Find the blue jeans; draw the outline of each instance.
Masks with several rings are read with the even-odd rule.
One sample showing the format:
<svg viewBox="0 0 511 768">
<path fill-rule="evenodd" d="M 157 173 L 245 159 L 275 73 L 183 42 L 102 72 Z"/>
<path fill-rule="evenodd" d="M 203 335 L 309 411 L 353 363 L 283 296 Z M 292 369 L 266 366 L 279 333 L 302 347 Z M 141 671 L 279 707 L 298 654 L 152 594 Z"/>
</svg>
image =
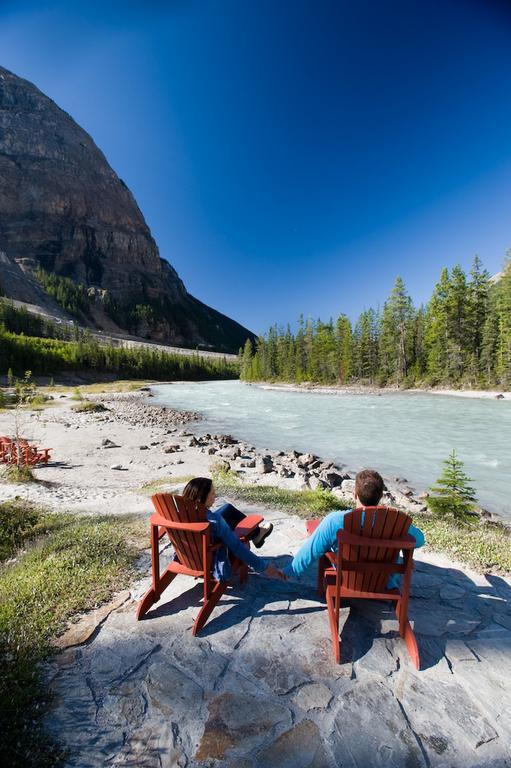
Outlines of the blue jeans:
<svg viewBox="0 0 511 768">
<path fill-rule="evenodd" d="M 224 518 L 224 513 L 232 514 L 232 509 L 244 518 L 244 516 L 230 504 L 224 504 L 215 511 L 207 510 L 207 519 L 212 524 L 211 531 L 214 538 L 223 542 L 227 548 L 228 552 L 258 572 L 263 572 L 267 567 L 267 561 L 256 555 L 238 538 Z"/>
</svg>

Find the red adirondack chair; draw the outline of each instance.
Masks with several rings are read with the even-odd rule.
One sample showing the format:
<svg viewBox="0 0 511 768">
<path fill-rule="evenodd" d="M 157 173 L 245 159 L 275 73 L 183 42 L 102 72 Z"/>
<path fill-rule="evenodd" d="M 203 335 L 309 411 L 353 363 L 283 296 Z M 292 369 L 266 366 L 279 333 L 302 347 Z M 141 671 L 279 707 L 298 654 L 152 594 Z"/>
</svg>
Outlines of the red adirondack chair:
<svg viewBox="0 0 511 768">
<path fill-rule="evenodd" d="M 361 598 L 377 600 L 389 600 L 395 603 L 395 609 L 399 624 L 399 632 L 405 643 L 413 664 L 419 670 L 420 658 L 416 639 L 408 618 L 409 593 L 413 568 L 413 552 L 416 540 L 407 532 L 412 522 L 408 515 L 395 509 L 384 507 L 366 507 L 356 509 L 344 516 L 344 529 L 337 531 L 337 553 L 327 553 L 320 561 L 318 567 L 318 586 L 322 592 L 326 591 L 326 597 L 334 654 L 337 664 L 341 658 L 341 640 L 339 636 L 339 617 L 342 598 Z M 401 589 L 387 589 L 387 583 L 391 574 L 403 574 Z M 310 535 L 317 526 L 319 521 L 307 521 L 307 529 Z M 403 554 L 403 563 L 398 562 L 401 551 Z"/>
<path fill-rule="evenodd" d="M 156 494 L 151 498 L 156 511 L 151 517 L 152 585 L 139 603 L 136 619 L 142 619 L 147 612 L 160 598 L 163 592 L 178 574 L 203 579 L 203 605 L 194 623 L 192 634 L 196 635 L 203 627 L 228 586 L 228 582 L 218 581 L 212 575 L 212 565 L 214 552 L 223 544 L 212 542 L 210 536 L 210 524 L 207 520 L 205 506 L 197 502 L 193 502 L 181 496 L 169 494 Z M 160 575 L 159 552 L 159 541 L 167 533 L 178 557 L 168 565 L 164 572 Z M 259 515 L 251 515 L 244 519 L 234 531 L 243 542 L 248 542 L 247 538 L 264 519 Z M 239 571 L 241 584 L 246 580 L 248 573 L 248 566 L 234 557 L 232 564 L 233 573 Z"/>
<path fill-rule="evenodd" d="M 8 463 L 11 451 L 11 447 L 12 441 L 10 437 L 6 436 L 0 436 L 0 461 L 4 463 Z"/>
<path fill-rule="evenodd" d="M 33 466 L 39 463 L 48 463 L 49 459 L 49 452 L 53 449 L 49 448 L 40 449 L 33 445 L 30 445 L 28 441 L 23 438 L 15 439 L 5 436 L 0 436 L 0 461 L 10 464 L 17 464 L 18 460 L 18 450 L 21 455 L 21 464 Z"/>
</svg>

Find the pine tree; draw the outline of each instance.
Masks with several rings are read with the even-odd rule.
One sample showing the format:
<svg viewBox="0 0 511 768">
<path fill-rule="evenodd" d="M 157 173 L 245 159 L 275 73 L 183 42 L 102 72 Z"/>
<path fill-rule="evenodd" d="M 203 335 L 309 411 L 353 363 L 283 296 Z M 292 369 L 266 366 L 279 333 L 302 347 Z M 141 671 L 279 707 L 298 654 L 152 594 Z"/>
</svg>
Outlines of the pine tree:
<svg viewBox="0 0 511 768">
<path fill-rule="evenodd" d="M 252 368 L 253 352 L 253 348 L 251 340 L 247 337 L 243 350 L 240 350 L 240 377 L 242 380 L 246 380 L 250 381 L 252 377 Z"/>
<path fill-rule="evenodd" d="M 412 361 L 413 329 L 414 310 L 411 299 L 407 294 L 402 278 L 398 276 L 389 297 L 385 303 L 381 320 L 380 339 L 380 372 L 384 382 L 390 381 L 400 387 L 407 375 Z"/>
<path fill-rule="evenodd" d="M 446 372 L 448 382 L 458 382 L 462 379 L 466 369 L 466 365 L 468 342 L 468 325 L 467 321 L 468 307 L 468 296 L 466 276 L 460 265 L 456 265 L 453 269 L 448 283 L 445 303 L 446 313 L 447 347 Z"/>
<path fill-rule="evenodd" d="M 457 456 L 454 448 L 444 463 L 444 469 L 441 476 L 431 488 L 431 494 L 428 498 L 428 506 L 434 514 L 451 516 L 460 521 L 465 521 L 472 517 L 477 501 L 474 488 L 470 485 L 471 480 L 463 470 L 463 463 Z"/>
<path fill-rule="evenodd" d="M 447 376 L 447 347 L 448 337 L 447 308 L 446 303 L 449 286 L 449 274 L 447 269 L 443 267 L 439 281 L 436 285 L 426 311 L 425 334 L 426 367 L 428 377 L 433 385 L 445 380 Z"/>
<path fill-rule="evenodd" d="M 353 337 L 351 324 L 347 316 L 343 314 L 338 317 L 336 324 L 338 379 L 340 383 L 345 383 L 349 382 L 352 376 L 353 354 Z"/>
<path fill-rule="evenodd" d="M 482 356 L 484 331 L 489 312 L 489 306 L 490 276 L 487 270 L 483 269 L 481 260 L 475 255 L 470 273 L 471 279 L 468 286 L 467 333 L 470 378 L 473 382 L 484 384 L 484 366 L 482 362 Z"/>
<path fill-rule="evenodd" d="M 506 387 L 511 386 L 511 253 L 508 253 L 508 259 L 504 269 L 504 273 L 496 288 L 496 308 L 498 320 L 498 333 L 496 370 L 499 383 Z"/>
</svg>

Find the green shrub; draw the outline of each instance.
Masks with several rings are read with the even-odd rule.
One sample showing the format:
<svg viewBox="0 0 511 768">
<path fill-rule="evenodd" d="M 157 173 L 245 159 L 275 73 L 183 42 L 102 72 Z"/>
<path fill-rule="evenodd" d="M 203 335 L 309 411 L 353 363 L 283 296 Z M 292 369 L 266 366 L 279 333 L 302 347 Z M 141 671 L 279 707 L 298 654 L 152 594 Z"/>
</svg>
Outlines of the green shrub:
<svg viewBox="0 0 511 768">
<path fill-rule="evenodd" d="M 21 484 L 37 482 L 35 477 L 31 468 L 25 464 L 16 465 L 15 463 L 11 465 L 3 465 L 0 469 L 0 482 L 9 483 L 21 483 Z"/>
<path fill-rule="evenodd" d="M 72 407 L 73 410 L 80 413 L 85 412 L 103 412 L 109 410 L 101 403 L 97 403 L 90 401 L 84 400 L 84 401 Z"/>
<path fill-rule="evenodd" d="M 444 462 L 444 469 L 442 474 L 435 485 L 431 487 L 427 503 L 430 510 L 435 514 L 441 516 L 450 516 L 460 521 L 467 521 L 473 518 L 476 506 L 475 489 L 470 485 L 471 481 L 463 470 L 463 462 L 459 460 L 454 449 Z"/>
</svg>

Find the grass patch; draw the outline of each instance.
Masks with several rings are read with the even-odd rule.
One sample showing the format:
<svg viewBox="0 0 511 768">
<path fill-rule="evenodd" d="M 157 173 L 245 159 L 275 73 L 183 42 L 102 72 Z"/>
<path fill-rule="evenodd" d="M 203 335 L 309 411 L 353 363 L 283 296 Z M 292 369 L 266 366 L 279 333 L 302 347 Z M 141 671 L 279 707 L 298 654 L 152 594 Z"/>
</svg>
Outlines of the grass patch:
<svg viewBox="0 0 511 768">
<path fill-rule="evenodd" d="M 213 475 L 214 484 L 218 495 L 226 495 L 233 499 L 280 509 L 305 518 L 312 516 L 321 517 L 336 509 L 349 509 L 352 505 L 348 500 L 336 498 L 330 491 L 322 489 L 302 491 L 284 489 L 273 486 L 251 485 L 242 483 L 237 476 L 230 472 L 220 472 Z"/>
<path fill-rule="evenodd" d="M 110 410 L 101 403 L 92 402 L 92 401 L 83 400 L 77 404 L 72 406 L 72 410 L 79 413 L 102 412 Z"/>
<path fill-rule="evenodd" d="M 59 765 L 62 757 L 59 747 L 53 743 L 44 732 L 42 722 L 49 700 L 42 681 L 40 665 L 52 652 L 51 640 L 65 627 L 69 618 L 78 613 L 95 607 L 128 584 L 134 574 L 134 561 L 146 543 L 147 523 L 139 518 L 123 518 L 121 527 L 118 518 L 77 517 L 63 514 L 53 516 L 26 505 L 20 500 L 2 506 L 2 524 L 8 531 L 3 538 L 4 553 L 11 554 L 13 549 L 26 543 L 28 538 L 38 537 L 33 545 L 13 563 L 4 563 L 0 568 L 0 725 L 3 760 L 12 768 L 35 766 L 42 768 Z"/>
<path fill-rule="evenodd" d="M 38 506 L 22 501 L 18 498 L 0 504 L 0 562 L 12 557 L 30 540 L 56 529 L 62 523 L 62 517 L 55 513 L 47 513 Z"/>
<path fill-rule="evenodd" d="M 166 488 L 170 489 L 175 486 L 187 482 L 193 478 L 193 475 L 183 475 L 174 477 L 170 476 L 153 480 L 143 485 L 137 489 L 137 493 L 145 495 L 152 495 L 159 492 L 165 491 Z"/>
<path fill-rule="evenodd" d="M 511 573 L 511 533 L 503 527 L 482 522 L 471 524 L 459 523 L 452 519 L 441 519 L 423 514 L 416 514 L 413 522 L 424 532 L 428 547 L 433 551 L 444 553 L 469 566 L 479 571 L 490 571 L 505 574 Z"/>
<path fill-rule="evenodd" d="M 0 482 L 7 483 L 22 483 L 20 484 L 34 483 L 38 482 L 36 477 L 35 477 L 31 468 L 26 465 L 22 465 L 19 467 L 16 465 L 5 465 L 0 468 Z"/>
</svg>

